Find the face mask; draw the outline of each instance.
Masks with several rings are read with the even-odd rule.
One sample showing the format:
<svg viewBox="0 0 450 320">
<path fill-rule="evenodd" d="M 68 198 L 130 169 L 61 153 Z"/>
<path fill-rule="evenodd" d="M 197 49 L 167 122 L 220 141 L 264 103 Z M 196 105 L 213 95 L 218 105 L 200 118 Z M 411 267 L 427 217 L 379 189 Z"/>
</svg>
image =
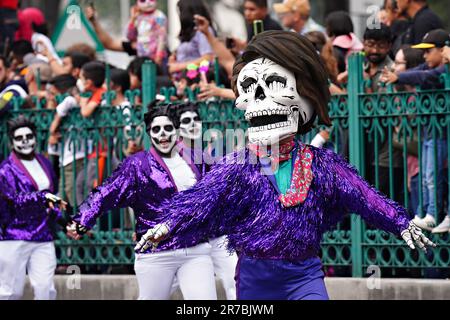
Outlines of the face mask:
<svg viewBox="0 0 450 320">
<path fill-rule="evenodd" d="M 150 135 L 152 143 L 156 150 L 163 154 L 170 154 L 176 142 L 176 130 L 174 125 L 172 121 L 166 116 L 159 116 L 154 118 L 151 124 L 150 131 Z"/>
<path fill-rule="evenodd" d="M 85 86 L 83 80 L 82 80 L 79 78 L 76 83 L 76 85 L 80 93 L 83 93 L 85 90 Z"/>
<path fill-rule="evenodd" d="M 137 3 L 137 4 L 139 8 L 142 12 L 150 13 L 154 11 L 156 9 L 157 5 L 156 0 L 138 0 Z"/>
<path fill-rule="evenodd" d="M 29 155 L 33 153 L 35 149 L 36 143 L 36 139 L 35 135 L 31 129 L 27 127 L 23 127 L 15 130 L 13 136 L 12 143 L 13 141 L 13 149 L 14 149 L 16 153 L 24 155 Z"/>
<path fill-rule="evenodd" d="M 236 100 L 236 107 L 245 111 L 245 117 L 250 123 L 248 134 L 250 143 L 261 145 L 274 145 L 287 138 L 296 134 L 300 125 L 309 122 L 314 115 L 314 109 L 308 102 L 299 95 L 297 91 L 295 75 L 290 71 L 268 59 L 264 58 L 259 58 L 247 64 L 240 72 L 238 76 L 237 84 L 239 96 Z"/>
<path fill-rule="evenodd" d="M 197 112 L 188 111 L 181 114 L 180 119 L 180 136 L 192 140 L 196 140 L 201 138 L 202 132 L 202 123 Z"/>
</svg>

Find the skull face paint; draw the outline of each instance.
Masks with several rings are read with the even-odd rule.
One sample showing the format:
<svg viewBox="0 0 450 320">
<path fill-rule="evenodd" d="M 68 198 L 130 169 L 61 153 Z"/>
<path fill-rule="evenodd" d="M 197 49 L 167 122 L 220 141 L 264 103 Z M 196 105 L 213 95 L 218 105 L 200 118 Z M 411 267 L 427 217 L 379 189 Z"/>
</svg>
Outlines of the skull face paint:
<svg viewBox="0 0 450 320">
<path fill-rule="evenodd" d="M 22 127 L 15 130 L 12 139 L 13 148 L 16 153 L 24 155 L 29 155 L 33 153 L 35 149 L 36 145 L 36 137 L 33 131 L 28 127 Z"/>
<path fill-rule="evenodd" d="M 141 11 L 147 13 L 152 12 L 156 9 L 157 5 L 156 0 L 138 0 L 137 3 L 138 6 Z"/>
<path fill-rule="evenodd" d="M 174 147 L 176 142 L 176 130 L 174 125 L 172 121 L 166 116 L 159 116 L 155 117 L 151 123 L 150 131 L 150 135 L 152 143 L 156 150 L 165 155 L 170 154 Z"/>
<path fill-rule="evenodd" d="M 202 123 L 199 116 L 196 112 L 191 111 L 187 111 L 182 113 L 180 117 L 180 136 L 184 138 L 192 140 L 196 140 L 200 138 L 202 134 Z"/>
<path fill-rule="evenodd" d="M 248 134 L 250 143 L 261 145 L 273 145 L 284 139 L 296 134 L 299 126 L 306 123 L 311 120 L 314 115 L 314 109 L 306 100 L 301 97 L 297 91 L 296 83 L 296 79 L 293 73 L 272 61 L 266 58 L 258 58 L 244 66 L 238 75 L 237 84 L 239 95 L 235 103 L 237 108 L 245 111 L 245 117 L 250 123 Z"/>
</svg>

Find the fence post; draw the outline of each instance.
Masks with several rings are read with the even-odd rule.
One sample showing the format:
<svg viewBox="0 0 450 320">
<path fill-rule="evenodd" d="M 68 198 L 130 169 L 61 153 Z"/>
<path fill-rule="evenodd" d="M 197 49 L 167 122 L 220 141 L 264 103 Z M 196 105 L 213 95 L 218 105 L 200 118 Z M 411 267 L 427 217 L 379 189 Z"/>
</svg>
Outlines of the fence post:
<svg viewBox="0 0 450 320">
<path fill-rule="evenodd" d="M 143 111 L 145 114 L 148 110 L 147 107 L 156 97 L 156 65 L 152 61 L 148 60 L 142 66 L 142 97 Z M 151 143 L 148 135 L 144 133 L 144 149 L 147 150 L 151 147 Z"/>
<path fill-rule="evenodd" d="M 362 168 L 363 163 L 361 145 L 362 147 L 362 136 L 361 125 L 359 115 L 359 94 L 363 92 L 363 55 L 359 53 L 353 55 L 349 58 L 348 69 L 348 99 L 349 121 L 349 160 L 356 168 L 360 173 Z M 356 215 L 352 215 L 351 220 L 351 245 L 352 267 L 352 277 L 362 277 L 362 222 L 360 217 Z"/>
</svg>

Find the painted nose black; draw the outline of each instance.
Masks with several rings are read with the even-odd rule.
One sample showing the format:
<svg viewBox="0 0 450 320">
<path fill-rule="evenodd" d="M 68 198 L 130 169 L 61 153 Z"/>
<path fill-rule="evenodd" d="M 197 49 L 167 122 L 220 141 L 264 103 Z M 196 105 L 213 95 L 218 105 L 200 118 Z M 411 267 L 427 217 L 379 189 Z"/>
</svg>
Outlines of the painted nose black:
<svg viewBox="0 0 450 320">
<path fill-rule="evenodd" d="M 255 93 L 255 100 L 263 100 L 267 97 L 266 96 L 262 87 L 259 85 L 256 90 Z"/>
</svg>

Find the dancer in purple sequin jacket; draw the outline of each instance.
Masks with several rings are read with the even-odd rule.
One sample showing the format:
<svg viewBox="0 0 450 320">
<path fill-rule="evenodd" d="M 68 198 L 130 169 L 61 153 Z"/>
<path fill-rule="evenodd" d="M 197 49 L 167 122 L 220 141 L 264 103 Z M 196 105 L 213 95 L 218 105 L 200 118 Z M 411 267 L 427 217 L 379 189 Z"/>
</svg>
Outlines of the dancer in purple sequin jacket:
<svg viewBox="0 0 450 320">
<path fill-rule="evenodd" d="M 35 299 L 51 300 L 56 298 L 56 292 L 53 281 L 56 264 L 56 257 L 54 243 L 55 222 L 65 227 L 67 223 L 61 214 L 59 207 L 65 208 L 66 203 L 56 196 L 57 179 L 50 162 L 43 156 L 35 152 L 36 142 L 36 126 L 22 115 L 8 122 L 8 134 L 13 150 L 8 158 L 0 164 L 0 300 L 21 299 L 27 273 L 34 291 Z"/>
<path fill-rule="evenodd" d="M 379 193 L 359 176 L 356 170 L 335 153 L 300 143 L 294 136 L 309 132 L 317 116 L 326 124 L 330 124 L 327 109 L 329 94 L 326 71 L 319 57 L 307 39 L 292 32 L 270 31 L 256 35 L 234 67 L 233 85 L 237 96 L 236 107 L 245 111 L 245 116 L 249 123 L 249 147 L 242 151 L 227 156 L 217 165 L 193 188 L 177 195 L 163 206 L 165 222 L 148 230 L 136 247 L 145 249 L 149 244 L 180 233 L 195 234 L 201 238 L 209 234 L 225 233 L 229 238 L 229 249 L 237 252 L 239 259 L 236 273 L 237 299 L 328 299 L 321 263 L 318 257 L 322 236 L 347 214 L 356 213 L 371 225 L 404 238 L 410 248 L 434 246 L 409 219 L 405 209 Z"/>
</svg>

